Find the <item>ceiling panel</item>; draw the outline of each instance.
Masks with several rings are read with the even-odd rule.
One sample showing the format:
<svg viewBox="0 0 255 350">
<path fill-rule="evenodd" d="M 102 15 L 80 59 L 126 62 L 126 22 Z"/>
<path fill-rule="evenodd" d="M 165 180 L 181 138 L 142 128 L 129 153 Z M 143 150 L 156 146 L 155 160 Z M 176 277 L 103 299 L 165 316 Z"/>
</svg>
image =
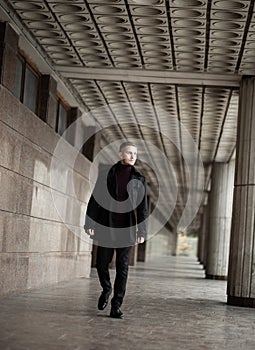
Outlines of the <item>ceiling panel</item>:
<svg viewBox="0 0 255 350">
<path fill-rule="evenodd" d="M 114 126 L 105 129 L 105 136 L 101 141 L 101 147 L 105 146 L 107 142 L 122 138 L 141 139 L 145 141 L 141 154 L 147 154 L 151 144 L 162 152 L 173 166 L 178 180 L 179 194 L 175 213 L 171 219 L 172 224 L 177 222 L 185 205 L 190 186 L 196 186 L 188 182 L 189 174 L 185 158 L 190 156 L 189 149 L 192 142 L 196 145 L 205 168 L 206 190 L 209 189 L 211 166 L 216 162 L 228 162 L 235 154 L 236 131 L 238 104 L 238 88 L 227 82 L 227 77 L 244 74 L 255 75 L 255 24 L 254 1 L 238 0 L 104 0 L 53 0 L 5 0 L 0 2 L 11 12 L 18 15 L 24 30 L 33 35 L 35 41 L 47 56 L 53 68 L 76 93 L 82 103 L 101 127 Z M 148 155 L 157 170 L 165 171 L 158 156 L 152 153 Z M 148 181 L 152 190 L 156 194 L 155 175 L 151 170 Z M 171 184 L 171 180 L 166 176 L 164 181 L 165 191 Z M 226 82 L 216 86 L 223 76 Z M 91 70 L 95 76 L 86 77 Z M 170 81 L 171 74 L 175 79 L 174 83 Z M 122 75 L 118 73 L 118 69 L 122 69 Z M 86 68 L 86 74 L 82 74 Z M 184 79 L 190 77 L 189 81 Z"/>
</svg>

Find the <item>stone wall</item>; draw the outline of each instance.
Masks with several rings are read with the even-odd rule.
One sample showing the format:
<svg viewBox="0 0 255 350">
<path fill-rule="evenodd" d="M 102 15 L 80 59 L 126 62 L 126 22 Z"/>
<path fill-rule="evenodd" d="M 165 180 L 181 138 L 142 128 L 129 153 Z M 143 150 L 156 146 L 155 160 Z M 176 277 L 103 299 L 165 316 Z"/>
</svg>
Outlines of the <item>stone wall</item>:
<svg viewBox="0 0 255 350">
<path fill-rule="evenodd" d="M 90 273 L 91 249 L 91 243 L 81 239 L 77 233 L 82 231 L 86 202 L 89 196 L 88 173 L 90 162 L 79 153 L 74 165 L 71 164 L 75 149 L 68 143 L 64 142 L 63 158 L 56 161 L 66 164 L 63 168 L 63 174 L 59 173 L 60 184 L 59 188 L 52 188 L 50 180 L 50 168 L 54 150 L 60 138 L 51 127 L 36 116 L 13 96 L 11 92 L 0 84 L 0 138 L 1 142 L 0 155 L 0 295 L 4 295 L 80 277 L 88 277 Z M 53 200 L 52 195 L 59 197 L 62 203 L 66 205 L 67 214 L 64 219 L 68 226 L 63 223 L 63 218 L 60 217 Z M 75 190 L 75 199 L 70 187 L 70 178 L 64 173 L 69 166 L 69 161 Z"/>
</svg>

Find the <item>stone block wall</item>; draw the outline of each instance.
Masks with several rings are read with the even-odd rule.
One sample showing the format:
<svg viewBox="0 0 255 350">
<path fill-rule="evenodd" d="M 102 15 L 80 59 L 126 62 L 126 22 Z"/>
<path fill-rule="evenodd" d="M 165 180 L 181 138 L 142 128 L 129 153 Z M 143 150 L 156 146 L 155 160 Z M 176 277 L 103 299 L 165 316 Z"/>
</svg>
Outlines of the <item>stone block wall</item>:
<svg viewBox="0 0 255 350">
<path fill-rule="evenodd" d="M 59 173 L 59 188 L 52 188 L 50 180 L 50 167 L 55 147 L 60 138 L 52 128 L 35 115 L 14 97 L 10 91 L 0 85 L 0 138 L 1 142 L 0 155 L 0 296 L 32 288 L 36 288 L 50 284 L 81 277 L 88 277 L 90 273 L 91 249 L 91 243 L 80 238 L 75 232 L 82 231 L 87 199 L 89 195 L 88 174 L 90 162 L 79 153 L 71 170 L 75 191 L 75 198 L 70 189 L 70 177 L 66 176 L 66 172 L 69 168 L 74 150 L 70 143 L 64 142 L 63 158 L 58 160 L 63 168 L 63 174 Z M 61 202 L 66 204 L 67 216 L 61 218 L 52 197 L 60 198 Z M 64 224 L 63 219 L 68 225 Z"/>
</svg>

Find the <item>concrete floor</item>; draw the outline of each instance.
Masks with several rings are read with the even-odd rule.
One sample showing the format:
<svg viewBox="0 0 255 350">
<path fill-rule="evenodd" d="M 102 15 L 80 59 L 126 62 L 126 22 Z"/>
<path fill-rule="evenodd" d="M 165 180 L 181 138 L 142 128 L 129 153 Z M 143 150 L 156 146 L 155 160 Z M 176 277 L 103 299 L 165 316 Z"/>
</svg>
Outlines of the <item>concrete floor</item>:
<svg viewBox="0 0 255 350">
<path fill-rule="evenodd" d="M 148 350 L 163 349 L 208 350 L 236 349 L 255 350 L 255 309 L 226 306 L 226 282 L 205 280 L 203 271 L 198 263 L 193 259 L 185 257 L 165 257 L 152 263 L 139 263 L 135 268 L 131 266 L 126 297 L 122 309 L 125 314 L 125 320 L 110 319 L 109 314 L 109 307 L 101 312 L 97 310 L 97 301 L 100 291 L 95 269 L 92 269 L 91 279 L 82 279 L 6 298 L 0 299 L 0 350 L 54 349 L 93 350 L 124 350 L 129 349 Z"/>
</svg>

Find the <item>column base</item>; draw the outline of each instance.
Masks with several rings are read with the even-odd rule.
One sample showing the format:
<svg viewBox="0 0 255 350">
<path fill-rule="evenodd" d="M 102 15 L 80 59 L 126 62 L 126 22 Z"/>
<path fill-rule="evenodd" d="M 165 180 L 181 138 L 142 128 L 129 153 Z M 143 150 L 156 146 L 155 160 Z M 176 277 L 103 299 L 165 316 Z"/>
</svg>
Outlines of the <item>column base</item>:
<svg viewBox="0 0 255 350">
<path fill-rule="evenodd" d="M 236 306 L 247 307 L 255 308 L 255 298 L 236 297 L 232 296 L 228 296 L 227 299 L 227 304 L 230 305 Z"/>
<path fill-rule="evenodd" d="M 218 280 L 222 280 L 227 281 L 227 276 L 223 276 L 215 275 L 206 274 L 206 279 Z"/>
<path fill-rule="evenodd" d="M 199 261 L 199 263 L 205 271 L 206 267 L 205 264 L 201 261 Z"/>
</svg>

